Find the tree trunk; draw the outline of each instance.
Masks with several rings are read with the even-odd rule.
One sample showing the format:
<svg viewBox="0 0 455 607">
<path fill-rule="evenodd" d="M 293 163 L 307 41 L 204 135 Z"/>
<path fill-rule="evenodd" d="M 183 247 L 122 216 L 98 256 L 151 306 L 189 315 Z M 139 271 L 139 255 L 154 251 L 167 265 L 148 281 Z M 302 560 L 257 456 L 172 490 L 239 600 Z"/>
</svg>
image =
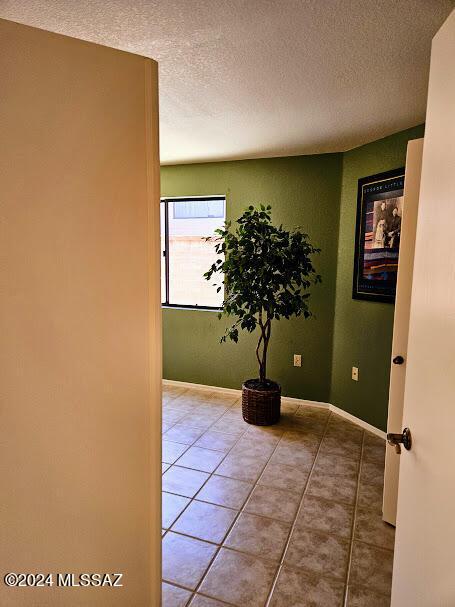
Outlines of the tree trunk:
<svg viewBox="0 0 455 607">
<path fill-rule="evenodd" d="M 265 324 L 262 321 L 262 315 L 260 315 L 259 323 L 261 331 L 261 335 L 258 342 L 256 350 L 256 354 L 259 364 L 259 378 L 261 383 L 265 383 L 266 379 L 267 367 L 267 356 L 268 348 L 271 332 L 271 319 L 268 319 Z M 262 353 L 260 353 L 261 342 L 262 344 Z"/>
</svg>

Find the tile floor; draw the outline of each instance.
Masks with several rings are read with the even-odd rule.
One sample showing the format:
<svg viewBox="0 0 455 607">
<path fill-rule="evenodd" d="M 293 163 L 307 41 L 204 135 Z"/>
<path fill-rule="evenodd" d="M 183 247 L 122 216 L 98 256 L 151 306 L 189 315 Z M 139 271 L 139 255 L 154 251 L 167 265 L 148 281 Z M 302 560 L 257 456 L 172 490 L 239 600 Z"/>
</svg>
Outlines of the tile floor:
<svg viewBox="0 0 455 607">
<path fill-rule="evenodd" d="M 282 419 L 278 425 L 265 428 L 250 426 L 242 420 L 239 398 L 230 394 L 164 386 L 163 402 L 163 607 L 220 607 L 228 605 L 246 607 L 383 607 L 389 606 L 395 529 L 382 522 L 381 515 L 384 441 L 322 408 L 286 404 L 282 406 Z"/>
</svg>

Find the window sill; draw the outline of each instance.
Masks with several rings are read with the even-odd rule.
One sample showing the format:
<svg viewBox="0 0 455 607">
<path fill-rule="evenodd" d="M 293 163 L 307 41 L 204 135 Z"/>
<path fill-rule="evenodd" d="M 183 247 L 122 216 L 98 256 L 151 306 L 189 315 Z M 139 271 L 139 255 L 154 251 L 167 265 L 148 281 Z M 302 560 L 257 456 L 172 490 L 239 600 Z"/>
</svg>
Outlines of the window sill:
<svg viewBox="0 0 455 607">
<path fill-rule="evenodd" d="M 222 308 L 207 307 L 201 306 L 193 306 L 177 305 L 161 304 L 162 309 L 186 311 L 198 311 L 218 313 L 222 312 Z"/>
</svg>

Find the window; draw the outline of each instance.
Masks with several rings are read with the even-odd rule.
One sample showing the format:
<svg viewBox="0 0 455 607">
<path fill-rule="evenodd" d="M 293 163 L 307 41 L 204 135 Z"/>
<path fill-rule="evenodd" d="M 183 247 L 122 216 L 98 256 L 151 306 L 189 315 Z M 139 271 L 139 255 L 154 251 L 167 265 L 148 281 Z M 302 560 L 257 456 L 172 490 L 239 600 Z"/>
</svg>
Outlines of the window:
<svg viewBox="0 0 455 607">
<path fill-rule="evenodd" d="M 169 306 L 188 307 L 219 308 L 223 300 L 223 287 L 219 294 L 211 281 L 206 281 L 203 275 L 217 258 L 214 243 L 205 241 L 205 237 L 213 235 L 215 230 L 224 225 L 226 205 L 224 196 L 205 197 L 165 198 L 161 200 L 161 245 L 162 249 L 161 280 L 162 303 Z"/>
</svg>

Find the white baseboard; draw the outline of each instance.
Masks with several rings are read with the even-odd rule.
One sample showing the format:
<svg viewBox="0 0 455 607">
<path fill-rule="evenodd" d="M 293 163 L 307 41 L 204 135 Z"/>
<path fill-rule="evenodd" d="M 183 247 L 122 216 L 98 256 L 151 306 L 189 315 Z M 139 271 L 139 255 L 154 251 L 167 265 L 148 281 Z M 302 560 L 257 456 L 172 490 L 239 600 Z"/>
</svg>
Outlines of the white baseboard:
<svg viewBox="0 0 455 607">
<path fill-rule="evenodd" d="M 174 380 L 163 379 L 163 384 L 165 385 L 186 388 L 196 388 L 202 390 L 232 394 L 241 395 L 241 390 L 208 385 L 199 384 L 190 382 L 186 382 Z"/>
<path fill-rule="evenodd" d="M 386 440 L 386 433 L 383 431 L 353 415 L 336 406 L 331 404 L 330 406 L 330 410 L 341 417 L 342 417 L 364 429 L 368 431 L 385 440 Z"/>
<path fill-rule="evenodd" d="M 314 407 L 317 408 L 326 408 L 324 409 L 330 408 L 330 404 L 322 401 L 315 401 L 303 399 L 300 399 L 292 397 L 282 396 L 280 400 L 284 403 L 295 404 Z"/>
<path fill-rule="evenodd" d="M 314 401 L 282 396 L 282 403 L 290 403 L 314 407 L 327 408 L 334 413 L 385 440 L 387 436 L 385 432 L 368 423 L 336 406 L 326 402 Z M 174 380 L 163 379 L 163 384 L 165 385 L 186 388 L 195 388 L 208 391 L 230 394 L 241 395 L 241 390 L 193 383 Z"/>
</svg>

